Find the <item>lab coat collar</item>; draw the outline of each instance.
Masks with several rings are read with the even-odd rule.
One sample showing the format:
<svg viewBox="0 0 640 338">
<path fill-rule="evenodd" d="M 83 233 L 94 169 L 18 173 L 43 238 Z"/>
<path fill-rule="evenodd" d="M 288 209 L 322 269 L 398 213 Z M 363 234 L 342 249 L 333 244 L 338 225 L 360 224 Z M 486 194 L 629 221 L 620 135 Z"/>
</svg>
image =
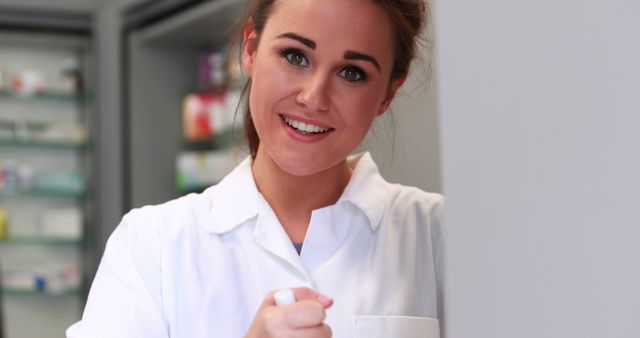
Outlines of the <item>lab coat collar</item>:
<svg viewBox="0 0 640 338">
<path fill-rule="evenodd" d="M 242 162 L 217 185 L 208 189 L 206 193 L 210 194 L 210 201 L 211 205 L 209 221 L 205 226 L 207 231 L 217 234 L 221 234 L 230 231 L 243 222 L 257 216 L 260 209 L 261 196 L 256 186 L 251 169 L 252 158 L 248 157 Z M 373 231 L 377 229 L 382 219 L 387 202 L 390 198 L 389 189 L 390 184 L 383 179 L 369 152 L 366 152 L 350 156 L 347 161 L 352 171 L 351 179 L 337 203 L 350 203 L 362 211 L 366 216 Z"/>
<path fill-rule="evenodd" d="M 387 204 L 391 196 L 389 189 L 390 184 L 384 180 L 379 171 L 369 152 L 366 152 L 350 156 L 347 160 L 349 167 L 352 168 L 352 175 L 348 184 L 338 202 L 348 202 L 360 209 L 367 216 L 371 230 L 376 231 L 382 219 Z"/>
<path fill-rule="evenodd" d="M 251 157 L 247 157 L 231 172 L 221 181 L 215 186 L 208 189 L 205 193 L 209 194 L 210 205 L 209 220 L 205 226 L 206 231 L 216 234 L 221 234 L 230 231 L 242 223 L 258 215 L 260 194 L 256 187 L 251 168 L 252 161 Z"/>
</svg>

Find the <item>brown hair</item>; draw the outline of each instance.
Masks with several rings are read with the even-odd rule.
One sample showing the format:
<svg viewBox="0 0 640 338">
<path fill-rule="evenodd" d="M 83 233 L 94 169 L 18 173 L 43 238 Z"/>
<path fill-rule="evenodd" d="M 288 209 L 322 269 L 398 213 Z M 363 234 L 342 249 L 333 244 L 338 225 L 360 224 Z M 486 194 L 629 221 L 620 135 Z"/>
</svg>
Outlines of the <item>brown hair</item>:
<svg viewBox="0 0 640 338">
<path fill-rule="evenodd" d="M 379 4 L 388 14 L 395 29 L 395 40 L 394 63 L 391 74 L 390 80 L 396 80 L 407 74 L 411 63 L 416 54 L 418 36 L 422 30 L 428 18 L 428 7 L 423 0 L 372 0 Z M 275 0 L 250 0 L 242 17 L 238 22 L 229 44 L 229 51 L 238 46 L 242 56 L 243 30 L 250 22 L 258 37 L 258 41 L 273 7 Z M 246 109 L 244 119 L 244 128 L 251 156 L 255 159 L 260 141 L 252 119 L 248 100 L 251 87 L 251 79 L 249 79 L 243 89 L 242 94 L 246 101 Z"/>
</svg>

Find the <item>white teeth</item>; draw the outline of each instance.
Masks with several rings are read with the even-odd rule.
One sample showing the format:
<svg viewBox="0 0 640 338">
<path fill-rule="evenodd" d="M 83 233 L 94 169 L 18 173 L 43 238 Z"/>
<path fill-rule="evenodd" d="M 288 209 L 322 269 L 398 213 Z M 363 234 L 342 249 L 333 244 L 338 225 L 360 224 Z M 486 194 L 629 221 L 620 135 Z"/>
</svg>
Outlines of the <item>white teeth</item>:
<svg viewBox="0 0 640 338">
<path fill-rule="evenodd" d="M 314 126 L 309 124 L 308 126 L 307 124 L 305 131 L 309 133 L 313 132 L 315 128 L 319 128 L 316 126 Z"/>
<path fill-rule="evenodd" d="M 288 118 L 283 116 L 284 119 L 287 124 L 296 129 L 303 132 L 308 133 L 320 133 L 325 132 L 329 130 L 329 128 L 321 128 L 321 127 L 310 124 L 308 124 Z"/>
</svg>

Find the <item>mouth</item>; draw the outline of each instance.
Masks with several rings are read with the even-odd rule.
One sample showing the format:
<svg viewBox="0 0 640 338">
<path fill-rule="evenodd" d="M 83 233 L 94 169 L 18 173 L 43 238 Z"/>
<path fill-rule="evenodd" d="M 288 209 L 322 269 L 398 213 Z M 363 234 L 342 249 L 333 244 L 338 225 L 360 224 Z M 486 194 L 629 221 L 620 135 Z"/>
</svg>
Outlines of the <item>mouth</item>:
<svg viewBox="0 0 640 338">
<path fill-rule="evenodd" d="M 294 131 L 302 135 L 319 135 L 326 134 L 334 130 L 334 128 L 326 127 L 322 127 L 312 124 L 306 123 L 287 117 L 281 114 L 280 117 L 284 123 Z"/>
</svg>

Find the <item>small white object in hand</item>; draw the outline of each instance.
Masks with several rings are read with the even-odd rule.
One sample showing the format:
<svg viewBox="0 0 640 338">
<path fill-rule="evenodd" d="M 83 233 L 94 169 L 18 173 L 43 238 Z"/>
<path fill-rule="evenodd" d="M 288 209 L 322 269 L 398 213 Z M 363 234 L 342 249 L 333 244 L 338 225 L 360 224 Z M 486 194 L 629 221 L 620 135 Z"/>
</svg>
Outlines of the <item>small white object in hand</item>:
<svg viewBox="0 0 640 338">
<path fill-rule="evenodd" d="M 295 296 L 292 290 L 290 289 L 283 289 L 274 293 L 274 297 L 276 305 L 283 305 L 292 304 L 296 302 Z"/>
</svg>

